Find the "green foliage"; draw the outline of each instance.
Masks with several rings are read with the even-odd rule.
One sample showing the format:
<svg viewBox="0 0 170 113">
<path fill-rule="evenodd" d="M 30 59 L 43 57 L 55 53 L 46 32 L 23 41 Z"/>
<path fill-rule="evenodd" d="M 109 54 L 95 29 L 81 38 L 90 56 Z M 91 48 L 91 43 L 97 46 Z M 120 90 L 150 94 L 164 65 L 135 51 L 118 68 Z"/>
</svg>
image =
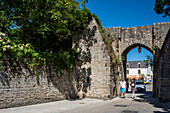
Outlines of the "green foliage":
<svg viewBox="0 0 170 113">
<path fill-rule="evenodd" d="M 154 63 L 153 56 L 147 55 L 146 58 L 147 56 L 147 60 L 144 60 L 146 66 L 150 66 L 148 65 L 153 66 L 154 66 Z"/>
<path fill-rule="evenodd" d="M 106 41 L 110 44 L 112 44 L 114 36 L 114 35 L 111 34 L 111 32 L 105 32 L 102 34 L 106 34 L 104 38 L 104 35 L 103 37 L 105 40 Z"/>
<path fill-rule="evenodd" d="M 119 58 L 117 57 L 111 62 L 114 64 L 118 62 Z"/>
<path fill-rule="evenodd" d="M 81 1 L 82 6 L 86 7 L 85 6 L 85 4 L 88 3 L 88 0 L 78 0 Z"/>
<path fill-rule="evenodd" d="M 8 37 L 4 37 L 3 41 L 5 44 L 1 48 L 0 54 L 4 59 L 6 55 L 11 54 L 14 58 L 11 59 L 17 60 L 24 59 L 25 63 L 30 65 L 35 67 L 33 68 L 36 69 L 36 65 L 38 65 L 38 61 L 40 60 L 44 61 L 44 64 L 52 62 L 55 64 L 57 71 L 65 69 L 68 71 L 72 68 L 75 63 L 77 59 L 78 54 L 74 48 L 72 48 L 72 36 L 75 34 L 81 34 L 82 32 L 87 26 L 89 22 L 92 18 L 92 14 L 89 9 L 85 7 L 81 8 L 79 3 L 75 0 L 0 0 L 0 31 L 8 35 Z M 32 63 L 28 63 L 28 57 L 32 58 Z M 83 0 L 83 5 L 87 2 Z M 25 46 L 29 44 L 28 48 Z M 10 43 L 7 43 L 9 39 Z"/>
<path fill-rule="evenodd" d="M 157 46 L 156 45 L 153 49 L 153 50 L 158 51 L 162 50 Z"/>
<path fill-rule="evenodd" d="M 39 53 L 38 53 L 33 49 L 29 43 L 25 44 L 16 42 L 15 41 L 11 41 L 9 37 L 8 37 L 3 33 L 0 32 L 0 63 L 1 65 L 2 61 L 3 60 L 7 58 L 10 58 L 10 62 L 12 62 L 14 64 L 20 60 L 24 61 L 24 63 L 32 67 L 36 70 L 36 66 L 39 65 L 36 61 L 42 60 L 43 62 L 44 60 L 44 64 L 46 64 L 46 60 L 44 58 L 40 57 Z M 32 59 L 32 60 L 33 61 L 29 62 L 30 58 L 29 60 L 30 56 Z M 1 69 L 3 68 L 0 64 L 0 68 Z M 35 70 L 35 74 L 36 76 L 36 72 Z"/>
<path fill-rule="evenodd" d="M 170 0 L 155 0 L 156 2 L 154 8 L 155 12 L 158 14 L 164 14 L 163 17 L 170 16 Z"/>
<path fill-rule="evenodd" d="M 121 59 L 120 60 L 120 61 L 124 61 L 125 59 L 125 57 L 123 55 Z"/>
<path fill-rule="evenodd" d="M 115 36 L 110 33 L 112 32 L 106 32 L 106 31 L 101 23 L 101 21 L 97 15 L 93 14 L 92 15 L 95 19 L 99 26 L 99 29 L 103 39 L 104 39 L 104 41 L 108 42 L 110 45 L 112 42 L 114 37 Z"/>
<path fill-rule="evenodd" d="M 57 53 L 54 53 L 51 55 L 52 54 L 48 54 L 48 59 L 49 57 L 54 64 L 57 70 L 57 72 L 62 70 L 66 70 L 66 71 L 70 72 L 70 68 L 71 70 L 75 64 L 77 60 L 78 55 L 80 55 L 76 52 L 76 48 L 71 48 L 70 51 L 62 51 L 62 50 Z"/>
<path fill-rule="evenodd" d="M 105 32 L 103 25 L 102 26 L 101 21 L 97 15 L 93 14 L 92 15 L 95 19 L 97 22 L 98 23 L 100 32 L 103 33 Z"/>
<path fill-rule="evenodd" d="M 29 43 L 39 51 L 54 51 L 56 52 L 61 49 L 57 49 L 55 48 L 60 48 L 61 44 L 67 45 L 69 44 L 64 41 L 69 41 L 74 33 L 75 34 L 76 32 L 80 34 L 85 27 L 87 27 L 87 23 L 91 20 L 89 12 L 89 11 L 85 6 L 81 11 L 81 9 L 78 3 L 74 0 L 70 1 L 71 0 L 43 0 L 41 1 L 37 0 L 31 1 L 33 0 L 4 0 L 6 1 L 1 1 L 3 4 L 3 9 L 6 13 L 5 17 L 10 18 L 10 22 L 13 23 L 14 27 L 21 27 L 11 33 L 11 29 L 7 28 L 8 27 L 5 28 L 9 30 L 8 35 L 14 40 L 18 40 L 18 38 L 24 42 Z M 1 29 L 2 32 L 6 32 L 7 30 L 4 31 Z M 0 28 L 2 27 L 4 26 L 0 26 Z"/>
</svg>

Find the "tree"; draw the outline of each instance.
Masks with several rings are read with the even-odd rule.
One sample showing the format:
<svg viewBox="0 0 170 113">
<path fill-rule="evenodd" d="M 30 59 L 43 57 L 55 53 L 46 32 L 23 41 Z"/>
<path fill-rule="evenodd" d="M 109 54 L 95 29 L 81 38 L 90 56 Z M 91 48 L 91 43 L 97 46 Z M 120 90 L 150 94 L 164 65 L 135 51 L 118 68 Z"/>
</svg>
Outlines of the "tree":
<svg viewBox="0 0 170 113">
<path fill-rule="evenodd" d="M 155 12 L 158 14 L 164 14 L 163 17 L 170 16 L 170 0 L 156 0 L 156 2 L 154 8 Z"/>
<path fill-rule="evenodd" d="M 11 33 L 11 26 L 12 24 L 15 29 L 17 27 L 12 34 L 8 32 L 8 34 L 12 35 L 12 38 L 16 38 L 15 36 L 25 42 L 29 42 L 39 50 L 47 51 L 45 50 L 47 49 L 53 51 L 59 51 L 54 49 L 55 48 L 59 48 L 60 45 L 61 47 L 61 43 L 63 40 L 65 41 L 71 38 L 74 33 L 81 33 L 82 30 L 86 27 L 88 22 L 91 18 L 89 18 L 87 7 L 82 10 L 81 9 L 78 2 L 74 0 L 70 1 L 71 0 L 1 0 L 1 10 L 5 13 L 3 16 L 8 19 L 3 19 L 5 20 L 9 19 L 10 20 L 8 26 L 1 25 L 0 28 L 2 32 L 4 32 L 9 29 Z M 67 45 L 69 44 L 64 44 Z"/>
<path fill-rule="evenodd" d="M 144 60 L 146 66 L 154 66 L 154 63 L 153 56 L 149 55 L 145 56 L 147 57 L 147 60 Z"/>
<path fill-rule="evenodd" d="M 34 50 L 40 54 L 40 57 L 44 57 L 51 60 L 59 68 L 65 69 L 63 68 L 69 69 L 72 65 L 76 59 L 77 55 L 74 48 L 73 50 L 71 41 L 74 34 L 81 34 L 82 32 L 87 26 L 89 22 L 92 18 L 92 13 L 85 7 L 81 8 L 79 2 L 75 0 L 0 0 L 0 31 L 7 34 L 9 38 L 13 41 L 20 43 L 30 43 Z"/>
</svg>

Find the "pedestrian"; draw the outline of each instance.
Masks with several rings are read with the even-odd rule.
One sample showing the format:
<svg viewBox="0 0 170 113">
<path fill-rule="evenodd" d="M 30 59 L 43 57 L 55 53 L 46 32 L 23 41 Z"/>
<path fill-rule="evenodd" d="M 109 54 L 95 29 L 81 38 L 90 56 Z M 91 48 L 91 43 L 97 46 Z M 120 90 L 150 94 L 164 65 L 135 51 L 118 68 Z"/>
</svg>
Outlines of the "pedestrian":
<svg viewBox="0 0 170 113">
<path fill-rule="evenodd" d="M 132 95 L 132 99 L 134 99 L 134 95 L 136 90 L 136 85 L 134 80 L 133 79 L 130 86 L 131 86 Z"/>
<path fill-rule="evenodd" d="M 120 83 L 120 91 L 123 98 L 125 98 L 126 85 L 126 80 L 125 82 L 123 78 L 122 81 Z"/>
</svg>

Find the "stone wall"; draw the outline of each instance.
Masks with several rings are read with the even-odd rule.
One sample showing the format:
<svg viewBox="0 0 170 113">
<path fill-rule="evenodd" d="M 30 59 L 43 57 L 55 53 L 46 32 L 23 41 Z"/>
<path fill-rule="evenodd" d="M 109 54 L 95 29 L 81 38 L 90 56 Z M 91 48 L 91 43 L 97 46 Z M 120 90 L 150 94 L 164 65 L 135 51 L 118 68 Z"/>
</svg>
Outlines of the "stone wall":
<svg viewBox="0 0 170 113">
<path fill-rule="evenodd" d="M 151 53 L 153 49 L 153 25 L 147 25 L 149 26 L 132 27 L 124 28 L 118 27 L 106 28 L 106 31 L 111 33 L 114 37 L 113 41 L 112 46 L 115 51 L 116 54 L 119 59 L 124 59 L 124 61 L 120 62 L 119 61 L 118 73 L 119 71 L 119 76 L 127 78 L 126 77 L 126 59 L 127 55 L 130 51 L 136 47 L 140 46 L 146 48 L 144 49 L 148 49 Z"/>
<path fill-rule="evenodd" d="M 81 63 L 79 71 L 80 70 L 84 70 L 84 73 L 88 80 L 90 85 L 87 91 L 86 90 L 86 95 L 87 97 L 102 98 L 108 98 L 110 94 L 110 63 L 111 63 L 109 55 L 102 37 L 98 28 L 98 25 L 94 18 L 93 19 L 90 23 L 88 29 L 85 30 L 83 34 L 83 37 L 75 36 L 77 38 L 73 38 L 73 43 L 80 42 L 77 44 L 78 48 L 78 49 L 82 54 L 80 58 Z"/>
<path fill-rule="evenodd" d="M 128 52 L 135 48 L 140 46 L 143 47 L 153 53 L 155 61 L 158 61 L 158 57 L 160 53 L 158 52 L 162 47 L 163 43 L 164 45 L 165 37 L 168 37 L 169 34 L 167 34 L 169 29 L 170 29 L 170 22 L 164 22 L 162 23 L 154 23 L 154 25 L 142 26 L 137 27 L 133 27 L 123 28 L 119 27 L 105 28 L 107 32 L 111 32 L 112 35 L 114 35 L 114 40 L 112 44 L 118 58 L 120 58 L 124 57 L 125 60 L 121 62 L 119 62 L 119 75 L 126 78 L 126 59 Z M 169 82 L 167 78 L 164 74 L 165 74 L 167 70 L 162 67 L 155 62 L 154 68 L 153 87 L 153 96 L 157 97 L 161 99 L 164 98 L 165 93 L 164 95 L 163 93 L 169 84 L 165 84 L 164 81 Z M 163 60 L 159 60 L 159 64 L 161 64 L 161 66 L 166 65 L 169 69 L 169 64 L 167 63 L 170 59 L 168 59 L 169 57 L 165 55 L 169 55 L 169 53 L 167 52 L 163 52 L 161 58 L 159 58 Z M 167 98 L 167 100 L 170 96 L 166 95 L 165 98 Z M 167 49 L 164 51 L 168 51 Z M 163 62 L 164 60 L 164 64 Z"/>
<path fill-rule="evenodd" d="M 96 98 L 109 99 L 110 93 L 110 58 L 98 28 L 98 25 L 94 18 L 90 23 L 88 28 L 83 31 L 83 36 L 73 36 L 73 46 L 77 46 L 77 50 L 80 54 L 78 61 L 76 65 L 73 69 L 70 74 L 64 71 L 62 75 L 60 73 L 56 73 L 55 67 L 52 64 L 47 66 L 47 70 L 45 72 L 42 65 L 37 68 L 38 77 L 34 77 L 34 72 L 33 68 L 27 66 L 21 61 L 18 62 L 18 64 L 13 65 L 10 62 L 10 58 L 3 62 L 4 69 L 0 71 L 0 108 L 4 108 L 18 106 L 41 103 L 60 100 L 65 99 L 84 98 L 85 97 Z"/>
<path fill-rule="evenodd" d="M 121 52 L 120 49 L 122 46 L 120 43 L 121 40 L 120 40 L 122 36 L 122 28 L 120 27 L 113 27 L 111 28 L 107 28 L 105 29 L 107 33 L 110 32 L 111 34 L 112 36 L 113 34 L 112 42 L 112 46 L 114 50 L 116 55 L 119 56 L 119 54 L 122 54 L 118 52 Z"/>
<path fill-rule="evenodd" d="M 155 81 L 154 85 L 155 84 L 154 88 L 155 92 L 154 90 L 154 96 L 158 98 L 161 101 L 170 101 L 170 28 L 168 33 L 169 34 L 167 34 L 163 45 L 159 53 L 158 59 L 156 60 L 157 62 L 157 66 L 155 68 L 154 83 Z"/>
<path fill-rule="evenodd" d="M 153 26 L 151 25 L 147 26 L 133 27 L 127 28 L 123 28 L 122 31 L 121 45 L 122 43 L 121 49 L 121 53 L 126 54 L 135 47 L 142 45 L 140 46 L 143 47 L 149 50 L 149 51 L 152 50 L 152 32 Z"/>
<path fill-rule="evenodd" d="M 48 82 L 47 77 L 44 73 L 39 75 L 38 79 L 37 80 L 33 73 L 30 73 L 29 70 L 22 67 L 24 65 L 19 64 L 17 65 L 14 66 L 16 67 L 6 66 L 4 67 L 8 69 L 0 72 L 0 81 L 1 79 L 0 86 L 0 108 L 4 108 L 18 106 L 33 104 L 46 102 L 60 100 L 65 98 L 61 92 L 56 88 L 52 82 Z M 17 69 L 15 73 L 13 70 L 15 69 L 13 68 Z"/>
<path fill-rule="evenodd" d="M 155 44 L 154 45 L 158 47 L 160 49 L 161 49 L 163 44 L 165 40 L 165 38 L 167 35 L 168 31 L 170 27 L 170 22 L 165 22 L 161 23 L 154 23 L 154 30 L 153 28 L 154 32 L 154 42 Z"/>
<path fill-rule="evenodd" d="M 163 44 L 169 28 L 170 24 L 170 22 L 164 22 L 162 23 L 154 23 L 154 25 L 143 26 L 135 27 L 129 27 L 125 28 L 117 27 L 105 28 L 107 32 L 112 32 L 110 33 L 114 36 L 113 43 L 113 47 L 116 53 L 116 55 L 119 55 L 126 54 L 135 47 L 139 46 L 143 47 L 147 49 L 152 53 L 155 45 L 161 48 Z"/>
<path fill-rule="evenodd" d="M 165 22 L 163 23 L 155 23 L 154 26 L 154 38 L 153 36 L 154 40 L 153 38 L 154 48 L 152 49 L 156 50 L 154 52 L 154 60 L 157 61 L 158 61 L 158 59 L 160 56 L 160 50 L 163 50 L 160 48 L 164 48 L 163 45 L 164 45 L 166 40 L 168 39 L 166 39 L 168 36 L 168 31 L 170 28 L 170 22 Z M 154 75 L 153 80 L 153 96 L 158 98 L 162 98 L 162 95 L 160 95 L 161 89 L 162 88 L 161 83 L 161 75 L 160 70 L 161 68 L 159 64 L 160 60 L 159 62 L 155 62 L 153 74 Z M 162 80 L 164 78 L 163 76 Z M 162 57 L 163 59 L 163 56 Z"/>
<path fill-rule="evenodd" d="M 112 45 L 113 45 L 114 50 L 115 49 L 116 54 L 121 56 L 121 55 L 126 53 L 126 54 L 132 49 L 135 47 L 140 45 L 145 47 L 151 51 L 153 47 L 153 36 L 152 38 L 153 32 L 153 25 L 149 25 L 149 26 L 132 27 L 124 28 L 118 27 L 106 28 L 107 33 L 108 32 L 112 32 L 110 33 L 114 36 L 114 40 L 115 40 Z M 119 48 L 117 49 L 114 48 Z"/>
</svg>

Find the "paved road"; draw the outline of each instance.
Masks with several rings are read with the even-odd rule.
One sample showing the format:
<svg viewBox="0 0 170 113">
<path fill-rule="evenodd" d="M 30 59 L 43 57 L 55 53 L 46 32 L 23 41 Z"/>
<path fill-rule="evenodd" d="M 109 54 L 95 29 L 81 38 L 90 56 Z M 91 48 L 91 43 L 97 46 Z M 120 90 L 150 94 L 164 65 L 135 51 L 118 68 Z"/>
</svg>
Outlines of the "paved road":
<svg viewBox="0 0 170 113">
<path fill-rule="evenodd" d="M 170 111 L 170 103 L 161 103 L 156 100 L 157 99 L 152 98 L 152 94 L 150 90 L 151 90 L 151 85 L 147 85 L 147 89 L 148 91 L 144 93 L 136 93 L 135 95 L 135 99 L 131 99 L 131 93 L 127 93 L 126 96 L 126 98 L 123 98 L 117 97 L 111 100 L 106 100 L 106 101 L 97 99 L 93 99 L 73 100 L 71 101 L 67 100 L 62 101 L 47 103 L 34 105 L 21 107 L 11 108 L 6 109 L 2 109 L 1 108 L 0 113 L 166 113 Z M 169 106 L 169 110 L 168 108 Z"/>
</svg>

